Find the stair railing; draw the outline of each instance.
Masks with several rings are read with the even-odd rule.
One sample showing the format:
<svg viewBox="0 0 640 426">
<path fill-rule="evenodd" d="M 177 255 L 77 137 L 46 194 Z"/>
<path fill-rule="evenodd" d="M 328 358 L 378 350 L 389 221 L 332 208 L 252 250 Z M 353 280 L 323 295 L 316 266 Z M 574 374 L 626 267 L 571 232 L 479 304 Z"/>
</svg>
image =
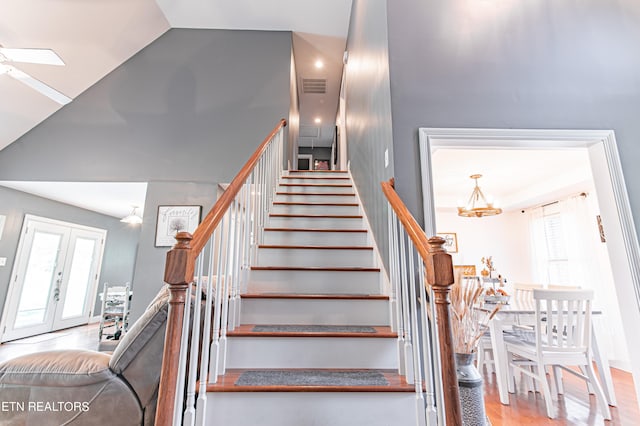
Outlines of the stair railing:
<svg viewBox="0 0 640 426">
<path fill-rule="evenodd" d="M 240 320 L 240 294 L 248 278 L 249 269 L 263 236 L 263 229 L 282 169 L 286 120 L 282 119 L 256 150 L 193 233 L 179 232 L 176 236 L 177 243 L 167 254 L 164 278 L 170 291 L 168 315 L 155 425 L 160 426 L 205 424 L 206 404 L 206 387 L 208 383 L 215 383 L 220 375 L 224 374 L 226 363 L 226 342 L 227 330 L 233 330 Z"/>
<path fill-rule="evenodd" d="M 418 401 L 418 410 L 426 410 L 419 417 L 425 416 L 427 424 L 461 425 L 462 421 L 453 347 L 453 343 L 450 315 L 450 286 L 455 282 L 451 257 L 443 247 L 445 240 L 439 237 L 428 238 L 395 191 L 393 179 L 381 183 L 382 189 L 388 201 L 389 265 L 392 311 L 395 319 L 398 336 L 398 352 L 401 374 L 405 375 L 407 382 L 414 384 Z"/>
</svg>

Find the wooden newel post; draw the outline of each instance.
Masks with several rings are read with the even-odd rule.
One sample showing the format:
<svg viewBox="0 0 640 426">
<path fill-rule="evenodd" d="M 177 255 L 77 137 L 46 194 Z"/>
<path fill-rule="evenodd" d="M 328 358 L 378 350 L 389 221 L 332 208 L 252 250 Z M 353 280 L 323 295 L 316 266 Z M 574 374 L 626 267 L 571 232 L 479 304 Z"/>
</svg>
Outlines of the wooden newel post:
<svg viewBox="0 0 640 426">
<path fill-rule="evenodd" d="M 447 425 L 462 425 L 462 419 L 458 385 L 453 347 L 453 339 L 450 312 L 450 291 L 454 281 L 454 276 L 451 255 L 447 253 L 443 246 L 445 240 L 440 237 L 433 237 L 428 240 L 429 259 L 426 263 L 426 274 L 427 282 L 432 288 L 434 293 L 436 312 L 436 318 L 442 366 L 442 378 L 443 384 Z"/>
<path fill-rule="evenodd" d="M 169 305 L 159 389 L 155 426 L 171 426 L 173 422 L 174 408 L 178 375 L 180 348 L 182 337 L 182 330 L 186 299 L 187 289 L 194 276 L 194 263 L 190 254 L 191 250 L 190 243 L 193 237 L 189 232 L 179 232 L 176 236 L 177 243 L 167 254 L 165 268 L 165 281 L 169 286 Z"/>
</svg>

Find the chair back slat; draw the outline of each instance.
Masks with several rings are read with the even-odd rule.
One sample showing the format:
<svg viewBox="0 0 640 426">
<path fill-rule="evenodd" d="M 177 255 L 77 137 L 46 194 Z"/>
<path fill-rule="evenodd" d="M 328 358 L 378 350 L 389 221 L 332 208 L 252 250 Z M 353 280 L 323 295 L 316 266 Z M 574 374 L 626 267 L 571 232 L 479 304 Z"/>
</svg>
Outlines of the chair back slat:
<svg viewBox="0 0 640 426">
<path fill-rule="evenodd" d="M 533 289 L 541 289 L 543 288 L 542 284 L 528 284 L 516 283 L 513 288 L 514 290 L 513 295 L 513 299 L 516 304 L 523 309 L 534 308 L 533 293 Z"/>
<path fill-rule="evenodd" d="M 538 347 L 542 352 L 551 350 L 555 351 L 578 352 L 590 347 L 591 313 L 591 302 L 593 298 L 593 292 L 589 290 L 550 290 L 534 289 L 533 293 L 536 309 L 536 338 L 538 342 Z"/>
</svg>

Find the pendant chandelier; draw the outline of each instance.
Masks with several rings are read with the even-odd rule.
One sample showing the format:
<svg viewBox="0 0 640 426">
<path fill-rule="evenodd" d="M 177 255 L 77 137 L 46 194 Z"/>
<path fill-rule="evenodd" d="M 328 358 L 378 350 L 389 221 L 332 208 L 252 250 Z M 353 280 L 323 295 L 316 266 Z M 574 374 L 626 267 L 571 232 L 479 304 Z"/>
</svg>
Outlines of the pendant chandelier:
<svg viewBox="0 0 640 426">
<path fill-rule="evenodd" d="M 480 174 L 475 174 L 470 176 L 470 178 L 475 180 L 475 187 L 465 206 L 458 206 L 458 215 L 465 217 L 480 217 L 497 215 L 502 213 L 502 209 L 494 207 L 492 203 L 487 201 L 483 193 L 478 185 L 478 179 L 483 176 Z"/>
</svg>

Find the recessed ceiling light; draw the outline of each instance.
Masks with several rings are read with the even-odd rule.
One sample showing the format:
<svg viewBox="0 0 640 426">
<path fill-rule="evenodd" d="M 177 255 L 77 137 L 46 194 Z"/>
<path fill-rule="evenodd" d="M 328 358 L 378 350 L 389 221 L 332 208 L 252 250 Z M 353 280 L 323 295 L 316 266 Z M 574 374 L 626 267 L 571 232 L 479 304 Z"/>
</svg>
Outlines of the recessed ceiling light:
<svg viewBox="0 0 640 426">
<path fill-rule="evenodd" d="M 316 124 L 320 124 L 321 122 L 321 118 L 317 117 L 314 119 L 314 121 Z"/>
<path fill-rule="evenodd" d="M 316 60 L 315 65 L 315 67 L 319 69 L 324 67 L 324 63 L 323 61 L 319 59 L 320 60 Z"/>
</svg>

